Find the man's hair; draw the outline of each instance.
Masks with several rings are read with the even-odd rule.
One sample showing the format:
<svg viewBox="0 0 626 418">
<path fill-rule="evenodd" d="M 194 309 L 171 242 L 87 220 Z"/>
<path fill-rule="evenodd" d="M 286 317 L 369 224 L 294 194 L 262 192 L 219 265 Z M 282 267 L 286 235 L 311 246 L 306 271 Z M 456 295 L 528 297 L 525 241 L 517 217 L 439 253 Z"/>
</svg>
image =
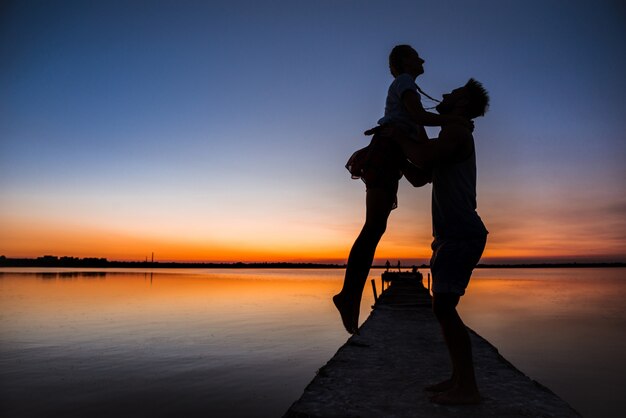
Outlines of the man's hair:
<svg viewBox="0 0 626 418">
<path fill-rule="evenodd" d="M 417 53 L 410 45 L 401 44 L 403 45 L 396 45 L 390 53 L 389 57 L 389 61 L 390 71 L 392 67 L 397 71 L 397 75 L 401 74 L 405 71 L 404 68 L 404 59 L 412 53 Z"/>
<path fill-rule="evenodd" d="M 490 101 L 488 93 L 481 83 L 472 78 L 470 78 L 464 87 L 465 93 L 468 99 L 467 112 L 467 116 L 472 119 L 480 116 L 484 116 L 489 107 L 489 101 Z"/>
</svg>

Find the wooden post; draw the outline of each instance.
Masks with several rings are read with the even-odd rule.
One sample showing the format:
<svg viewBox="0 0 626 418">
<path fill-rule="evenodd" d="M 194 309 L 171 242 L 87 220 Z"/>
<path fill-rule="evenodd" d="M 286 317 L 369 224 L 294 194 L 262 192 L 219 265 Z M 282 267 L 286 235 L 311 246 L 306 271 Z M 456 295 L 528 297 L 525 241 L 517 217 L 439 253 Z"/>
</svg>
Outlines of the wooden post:
<svg viewBox="0 0 626 418">
<path fill-rule="evenodd" d="M 378 297 L 376 289 L 375 280 L 376 279 L 372 279 L 371 282 L 374 296 L 374 300 L 377 301 Z"/>
</svg>

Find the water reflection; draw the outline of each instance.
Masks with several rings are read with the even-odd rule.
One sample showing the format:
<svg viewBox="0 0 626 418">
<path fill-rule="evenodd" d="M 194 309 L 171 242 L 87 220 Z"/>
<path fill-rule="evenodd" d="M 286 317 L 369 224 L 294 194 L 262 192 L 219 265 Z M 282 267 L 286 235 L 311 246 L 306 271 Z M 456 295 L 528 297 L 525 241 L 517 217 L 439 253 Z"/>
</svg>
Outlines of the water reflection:
<svg viewBox="0 0 626 418">
<path fill-rule="evenodd" d="M 625 388 L 626 358 L 621 354 L 626 352 L 626 338 L 622 332 L 626 327 L 626 306 L 623 302 L 626 297 L 626 269 L 545 269 L 477 270 L 459 307 L 459 311 L 467 324 L 495 345 L 503 355 L 528 375 L 544 384 L 573 405 L 583 416 L 614 417 L 622 416 L 626 403 L 617 388 Z"/>
<path fill-rule="evenodd" d="M 83 416 L 139 415 L 168 416 L 175 412 L 186 416 L 258 416 L 258 410 L 269 416 L 280 416 L 298 396 L 319 367 L 345 342 L 346 336 L 330 301 L 340 283 L 342 271 L 215 271 L 207 273 L 201 271 L 117 272 L 98 274 L 79 272 L 39 272 L 29 275 L 5 274 L 0 291 L 3 343 L 0 347 L 0 403 L 15 415 L 69 415 Z M 365 295 L 363 318 L 368 316 L 371 295 Z M 29 402 L 32 393 L 38 393 L 38 403 Z"/>
<path fill-rule="evenodd" d="M 30 275 L 8 270 L 0 273 L 0 403 L 6 416 L 172 416 L 220 416 L 239 417 L 280 416 L 347 337 L 330 299 L 340 288 L 344 270 L 131 270 L 83 271 L 34 269 Z M 625 407 L 621 392 L 626 385 L 625 339 L 622 335 L 626 325 L 626 269 L 520 269 L 516 270 L 477 270 L 459 308 L 466 323 L 490 341 L 521 370 L 551 388 L 586 416 L 621 416 L 614 412 Z M 360 318 L 367 318 L 373 299 L 367 286 Z M 374 270 L 371 277 L 380 280 L 380 271 Z"/>
<path fill-rule="evenodd" d="M 106 278 L 106 272 L 71 272 L 65 271 L 63 272 L 42 272 L 34 273 L 37 278 L 46 280 L 65 279 L 74 279 L 83 278 L 87 279 L 92 278 L 97 278 L 102 279 Z"/>
</svg>

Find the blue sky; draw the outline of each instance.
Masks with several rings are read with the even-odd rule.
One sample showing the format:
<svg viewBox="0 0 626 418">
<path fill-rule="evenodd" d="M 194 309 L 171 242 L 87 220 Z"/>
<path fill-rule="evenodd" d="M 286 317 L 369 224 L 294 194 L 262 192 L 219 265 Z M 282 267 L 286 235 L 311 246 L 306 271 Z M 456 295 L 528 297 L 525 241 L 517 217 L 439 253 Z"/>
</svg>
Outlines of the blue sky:
<svg viewBox="0 0 626 418">
<path fill-rule="evenodd" d="M 479 211 L 491 232 L 486 259 L 623 259 L 626 252 L 625 185 L 626 80 L 626 7 L 619 2 L 547 1 L 479 1 L 475 2 L 369 1 L 265 2 L 23 1 L 7 3 L 0 11 L 0 185 L 4 201 L 0 213 L 0 253 L 13 256 L 67 253 L 133 259 L 155 251 L 167 259 L 303 259 L 344 260 L 363 219 L 364 185 L 351 179 L 343 166 L 350 153 L 368 143 L 361 133 L 382 115 L 389 75 L 386 56 L 396 43 L 410 43 L 425 59 L 425 73 L 416 80 L 425 91 L 438 96 L 474 77 L 483 82 L 493 99 L 489 114 L 475 122 L 479 170 Z M 401 185 L 399 210 L 395 211 L 377 256 L 422 260 L 428 257 L 430 187 L 417 190 Z"/>
</svg>

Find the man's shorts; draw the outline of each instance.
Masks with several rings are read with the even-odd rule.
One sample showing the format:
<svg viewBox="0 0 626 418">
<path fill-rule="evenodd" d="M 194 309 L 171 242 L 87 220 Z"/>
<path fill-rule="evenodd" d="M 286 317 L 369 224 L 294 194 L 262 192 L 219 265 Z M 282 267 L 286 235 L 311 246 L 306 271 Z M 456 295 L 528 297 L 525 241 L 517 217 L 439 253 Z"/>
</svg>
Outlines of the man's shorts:
<svg viewBox="0 0 626 418">
<path fill-rule="evenodd" d="M 484 237 L 469 239 L 435 239 L 432 244 L 433 254 L 430 263 L 430 268 L 433 279 L 432 291 L 435 293 L 452 293 L 460 296 L 464 294 L 473 270 L 480 260 L 486 244 L 486 236 Z"/>
</svg>

